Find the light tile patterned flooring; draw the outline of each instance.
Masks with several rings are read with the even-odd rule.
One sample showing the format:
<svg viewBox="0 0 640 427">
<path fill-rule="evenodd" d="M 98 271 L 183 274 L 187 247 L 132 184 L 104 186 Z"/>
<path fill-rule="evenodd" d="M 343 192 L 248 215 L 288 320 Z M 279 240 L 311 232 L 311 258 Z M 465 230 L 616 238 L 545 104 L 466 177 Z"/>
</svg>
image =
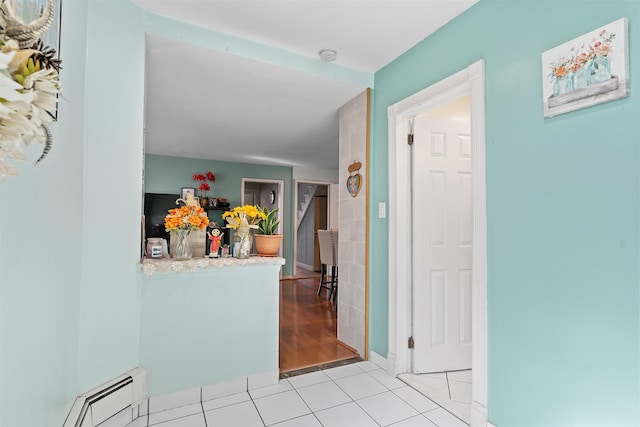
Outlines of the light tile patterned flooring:
<svg viewBox="0 0 640 427">
<path fill-rule="evenodd" d="M 276 385 L 154 413 L 137 419 L 126 427 L 152 426 L 157 427 L 262 427 L 267 426 L 290 427 L 363 427 L 371 426 L 436 427 L 468 427 L 465 423 L 403 382 L 390 376 L 373 363 L 367 361 L 283 379 Z"/>
<path fill-rule="evenodd" d="M 469 423 L 471 418 L 470 409 L 472 390 L 472 370 L 462 370 L 427 374 L 403 374 L 399 375 L 399 379 L 412 387 L 467 423 Z"/>
</svg>

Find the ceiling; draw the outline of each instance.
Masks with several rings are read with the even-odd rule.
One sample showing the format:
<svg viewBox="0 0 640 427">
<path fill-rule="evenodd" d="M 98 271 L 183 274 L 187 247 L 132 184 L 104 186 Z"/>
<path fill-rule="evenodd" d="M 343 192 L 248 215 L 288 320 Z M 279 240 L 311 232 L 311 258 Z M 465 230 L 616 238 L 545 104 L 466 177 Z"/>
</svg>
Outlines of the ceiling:
<svg viewBox="0 0 640 427">
<path fill-rule="evenodd" d="M 371 1 L 357 0 L 135 0 L 140 6 L 151 12 L 246 40 L 261 43 L 288 56 L 290 63 L 311 63 L 310 71 L 298 66 L 233 54 L 223 49 L 216 50 L 154 35 L 147 34 L 147 62 L 146 153 L 251 163 L 336 169 L 338 165 L 338 109 L 366 89 L 366 84 L 344 76 L 350 73 L 370 76 L 469 7 L 478 0 L 375 0 Z M 337 60 L 330 64 L 322 63 L 317 53 L 324 48 L 337 50 Z"/>
</svg>

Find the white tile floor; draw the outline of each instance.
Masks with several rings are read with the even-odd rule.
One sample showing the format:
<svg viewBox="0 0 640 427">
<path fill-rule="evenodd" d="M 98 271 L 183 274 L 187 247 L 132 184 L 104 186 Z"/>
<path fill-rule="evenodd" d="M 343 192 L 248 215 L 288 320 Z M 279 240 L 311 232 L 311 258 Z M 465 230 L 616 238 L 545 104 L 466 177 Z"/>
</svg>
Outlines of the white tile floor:
<svg viewBox="0 0 640 427">
<path fill-rule="evenodd" d="M 126 427 L 234 427 L 272 426 L 283 427 L 355 427 L 378 426 L 433 427 L 468 427 L 465 423 L 401 381 L 388 375 L 371 362 L 361 362 L 281 380 L 278 385 L 262 388 L 153 413 L 139 418 Z"/>
<path fill-rule="evenodd" d="M 455 371 L 427 374 L 402 374 L 398 376 L 402 381 L 420 392 L 448 411 L 452 413 L 467 423 L 470 422 L 470 409 L 472 385 L 472 370 L 463 370 L 461 371 Z"/>
</svg>

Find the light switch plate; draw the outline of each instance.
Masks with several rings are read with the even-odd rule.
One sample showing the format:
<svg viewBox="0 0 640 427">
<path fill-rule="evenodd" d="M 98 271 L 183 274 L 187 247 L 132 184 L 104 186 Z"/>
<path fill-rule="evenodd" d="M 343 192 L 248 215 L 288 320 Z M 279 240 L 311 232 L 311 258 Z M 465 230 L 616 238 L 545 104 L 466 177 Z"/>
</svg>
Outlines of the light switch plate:
<svg viewBox="0 0 640 427">
<path fill-rule="evenodd" d="M 384 202 L 379 202 L 378 205 L 378 218 L 386 218 L 386 203 Z"/>
</svg>

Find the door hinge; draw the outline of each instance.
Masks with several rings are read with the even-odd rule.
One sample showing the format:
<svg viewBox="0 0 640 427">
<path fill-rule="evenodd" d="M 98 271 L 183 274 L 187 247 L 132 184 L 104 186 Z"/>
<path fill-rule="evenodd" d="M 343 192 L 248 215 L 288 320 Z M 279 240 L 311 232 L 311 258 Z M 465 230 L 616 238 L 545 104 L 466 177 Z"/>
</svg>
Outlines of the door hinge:
<svg viewBox="0 0 640 427">
<path fill-rule="evenodd" d="M 408 347 L 409 349 L 413 349 L 415 344 L 414 339 L 412 336 L 410 338 L 409 336 L 408 343 Z"/>
<path fill-rule="evenodd" d="M 407 142 L 409 146 L 413 145 L 414 141 L 414 135 L 412 134 L 408 134 L 407 137 L 408 137 Z"/>
</svg>

